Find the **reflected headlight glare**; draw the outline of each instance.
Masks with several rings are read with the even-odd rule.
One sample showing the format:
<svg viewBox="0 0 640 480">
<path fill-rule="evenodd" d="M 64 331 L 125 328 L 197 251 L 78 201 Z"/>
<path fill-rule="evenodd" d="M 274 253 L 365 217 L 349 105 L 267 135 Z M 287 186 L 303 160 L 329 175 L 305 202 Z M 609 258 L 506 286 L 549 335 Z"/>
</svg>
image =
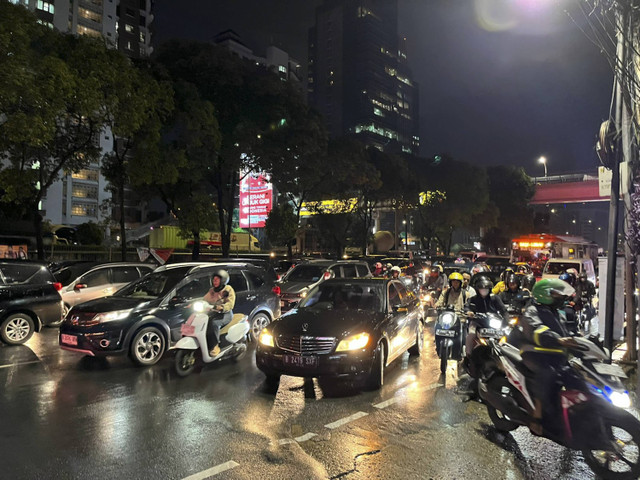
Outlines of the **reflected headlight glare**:
<svg viewBox="0 0 640 480">
<path fill-rule="evenodd" d="M 500 319 L 492 318 L 491 320 L 490 318 L 489 324 L 490 328 L 495 329 L 500 329 L 502 326 L 502 322 Z"/>
<path fill-rule="evenodd" d="M 520 319 L 516 316 L 517 317 L 512 317 L 509 321 L 509 325 L 517 325 L 519 320 Z"/>
<path fill-rule="evenodd" d="M 369 338 L 369 334 L 363 332 L 359 334 L 353 335 L 341 340 L 336 349 L 337 352 L 344 351 L 349 351 L 358 350 L 364 348 L 368 343 Z"/>
<path fill-rule="evenodd" d="M 613 392 L 610 397 L 611 403 L 615 406 L 621 408 L 629 408 L 631 405 L 631 401 L 628 393 L 624 392 Z"/>
<path fill-rule="evenodd" d="M 127 318 L 133 309 L 127 309 L 125 310 L 114 311 L 106 313 L 102 313 L 95 316 L 93 320 L 99 322 L 105 322 L 121 320 Z"/>
<path fill-rule="evenodd" d="M 195 312 L 204 312 L 205 308 L 206 302 L 198 301 L 199 302 L 195 302 L 192 307 Z"/>
<path fill-rule="evenodd" d="M 442 326 L 448 329 L 449 328 L 453 325 L 455 317 L 452 313 L 446 313 L 441 315 L 440 322 Z"/>
<path fill-rule="evenodd" d="M 266 346 L 273 347 L 274 347 L 274 340 L 273 336 L 270 332 L 266 331 L 263 331 L 260 335 L 259 340 L 261 344 Z"/>
</svg>

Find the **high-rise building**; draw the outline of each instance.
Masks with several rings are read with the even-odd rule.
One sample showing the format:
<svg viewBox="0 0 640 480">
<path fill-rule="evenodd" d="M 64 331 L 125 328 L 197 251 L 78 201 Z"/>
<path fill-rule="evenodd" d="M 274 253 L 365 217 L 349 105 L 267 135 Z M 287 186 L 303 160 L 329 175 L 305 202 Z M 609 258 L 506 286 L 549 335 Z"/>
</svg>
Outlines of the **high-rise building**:
<svg viewBox="0 0 640 480">
<path fill-rule="evenodd" d="M 152 53 L 150 25 L 153 19 L 152 8 L 153 0 L 10 0 L 16 4 L 20 4 L 34 11 L 40 23 L 65 33 L 103 37 L 107 43 L 132 58 L 146 57 Z M 55 224 L 76 225 L 90 221 L 99 222 L 111 214 L 103 208 L 104 202 L 112 198 L 112 194 L 107 190 L 107 181 L 101 173 L 99 163 L 93 163 L 80 172 L 66 174 L 49 188 L 41 206 L 43 217 Z M 127 190 L 125 197 L 127 220 L 131 224 L 143 222 L 140 201 L 131 190 Z M 111 132 L 107 130 L 96 136 L 94 141 L 100 146 L 103 154 L 111 151 L 113 144 Z"/>
<path fill-rule="evenodd" d="M 358 134 L 369 144 L 382 150 L 399 151 L 415 154 L 419 154 L 419 90 L 407 64 L 405 40 L 398 36 L 398 11 L 397 0 L 326 0 L 316 9 L 316 22 L 309 32 L 308 94 L 310 103 L 325 117 L 330 134 L 334 137 L 351 134 Z"/>
</svg>

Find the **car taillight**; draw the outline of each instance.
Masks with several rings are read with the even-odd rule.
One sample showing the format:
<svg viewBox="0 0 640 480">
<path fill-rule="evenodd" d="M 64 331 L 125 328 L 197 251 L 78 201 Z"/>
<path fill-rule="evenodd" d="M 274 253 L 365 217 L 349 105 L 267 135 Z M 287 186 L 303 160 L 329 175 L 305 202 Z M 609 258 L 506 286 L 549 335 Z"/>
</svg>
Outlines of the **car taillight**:
<svg viewBox="0 0 640 480">
<path fill-rule="evenodd" d="M 56 283 L 53 283 L 54 288 L 58 291 L 60 291 L 63 287 L 62 283 L 58 282 L 54 282 Z"/>
<path fill-rule="evenodd" d="M 331 278 L 332 277 L 332 273 L 328 271 L 324 273 L 324 276 L 323 274 L 325 280 L 327 280 Z"/>
<path fill-rule="evenodd" d="M 279 286 L 274 286 L 272 289 L 273 293 L 274 293 L 279 296 L 281 295 L 281 287 Z"/>
</svg>

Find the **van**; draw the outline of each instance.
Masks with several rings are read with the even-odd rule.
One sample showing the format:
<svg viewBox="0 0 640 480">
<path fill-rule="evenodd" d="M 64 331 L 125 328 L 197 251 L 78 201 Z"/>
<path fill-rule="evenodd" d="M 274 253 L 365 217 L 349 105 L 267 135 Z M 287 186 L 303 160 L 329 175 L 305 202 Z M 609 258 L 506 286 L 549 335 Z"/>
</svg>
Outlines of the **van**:
<svg viewBox="0 0 640 480">
<path fill-rule="evenodd" d="M 591 259 L 584 259 L 553 258 L 548 260 L 544 268 L 542 276 L 543 279 L 548 278 L 558 278 L 559 275 L 563 273 L 568 269 L 575 268 L 579 274 L 586 271 L 587 279 L 596 285 L 596 277 L 593 262 Z"/>
</svg>

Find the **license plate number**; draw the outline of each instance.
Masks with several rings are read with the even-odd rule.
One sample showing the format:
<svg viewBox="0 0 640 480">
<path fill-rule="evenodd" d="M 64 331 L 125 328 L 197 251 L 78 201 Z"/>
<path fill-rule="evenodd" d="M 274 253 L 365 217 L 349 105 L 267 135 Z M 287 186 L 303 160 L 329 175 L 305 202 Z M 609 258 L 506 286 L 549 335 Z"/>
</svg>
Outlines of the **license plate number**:
<svg viewBox="0 0 640 480">
<path fill-rule="evenodd" d="M 77 346 L 78 344 L 78 337 L 73 335 L 61 334 L 61 343 L 69 345 L 73 345 Z"/>
<path fill-rule="evenodd" d="M 623 378 L 627 378 L 627 376 L 620 366 L 612 364 L 597 363 L 593 365 L 599 374 L 605 375 L 609 375 Z"/>
<path fill-rule="evenodd" d="M 437 329 L 435 333 L 439 336 L 451 337 L 455 337 L 456 336 L 456 332 L 453 330 Z"/>
<path fill-rule="evenodd" d="M 194 335 L 195 331 L 195 327 L 192 325 L 183 324 L 181 327 L 181 334 L 184 336 L 190 336 Z"/>
<path fill-rule="evenodd" d="M 319 358 L 316 356 L 305 356 L 287 355 L 283 355 L 283 364 L 300 367 L 310 367 L 314 368 L 319 366 Z"/>
<path fill-rule="evenodd" d="M 496 329 L 486 328 L 481 328 L 483 329 L 478 329 L 478 335 L 481 336 L 489 336 L 493 337 L 499 335 L 499 333 Z"/>
</svg>

